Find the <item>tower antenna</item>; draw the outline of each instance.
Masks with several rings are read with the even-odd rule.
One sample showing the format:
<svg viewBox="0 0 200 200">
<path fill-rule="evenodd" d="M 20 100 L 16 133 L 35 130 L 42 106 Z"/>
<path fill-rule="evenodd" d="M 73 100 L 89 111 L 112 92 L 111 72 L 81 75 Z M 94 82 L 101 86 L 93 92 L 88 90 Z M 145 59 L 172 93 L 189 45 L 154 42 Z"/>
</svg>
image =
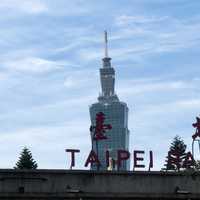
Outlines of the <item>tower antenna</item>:
<svg viewBox="0 0 200 200">
<path fill-rule="evenodd" d="M 108 41 L 107 36 L 107 31 L 104 31 L 104 35 L 105 49 L 105 57 L 108 58 L 108 43 L 107 45 Z"/>
</svg>

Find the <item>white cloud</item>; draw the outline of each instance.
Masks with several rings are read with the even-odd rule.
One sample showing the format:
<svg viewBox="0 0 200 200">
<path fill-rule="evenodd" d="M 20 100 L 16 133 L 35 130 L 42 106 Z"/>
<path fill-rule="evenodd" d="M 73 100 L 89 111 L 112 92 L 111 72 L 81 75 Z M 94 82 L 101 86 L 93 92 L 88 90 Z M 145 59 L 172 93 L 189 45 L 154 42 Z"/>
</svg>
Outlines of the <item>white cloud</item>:
<svg viewBox="0 0 200 200">
<path fill-rule="evenodd" d="M 173 81 L 159 80 L 152 80 L 146 79 L 148 80 L 126 80 L 124 84 L 122 81 L 119 85 L 119 89 L 116 90 L 122 95 L 131 95 L 144 94 L 154 92 L 163 92 L 182 91 L 188 89 L 188 90 L 197 88 L 196 87 L 197 81 L 187 81 L 177 80 Z"/>
<path fill-rule="evenodd" d="M 6 69 L 18 71 L 25 72 L 40 73 L 49 72 L 49 71 L 62 69 L 64 66 L 64 64 L 53 61 L 46 60 L 41 58 L 33 57 L 28 57 L 26 58 L 22 58 L 14 59 L 10 61 L 4 61 L 2 64 Z"/>
<path fill-rule="evenodd" d="M 99 58 L 103 57 L 103 51 L 99 48 L 86 48 L 88 49 L 81 50 L 78 52 L 79 56 L 79 59 L 82 60 L 86 61 L 87 62 L 94 60 L 99 60 Z"/>
<path fill-rule="evenodd" d="M 198 99 L 187 99 L 185 100 L 178 101 L 174 103 L 174 107 L 176 108 L 178 107 L 182 109 L 186 109 L 190 110 L 193 109 L 198 110 L 196 109 L 200 107 L 200 100 Z"/>
<path fill-rule="evenodd" d="M 168 118 L 168 120 L 171 120 L 177 117 L 179 115 L 185 116 L 183 115 L 187 113 L 187 112 L 194 113 L 198 113 L 198 111 L 197 109 L 200 105 L 200 100 L 192 98 L 181 100 L 183 99 L 175 99 L 174 101 L 165 103 L 161 102 L 158 104 L 153 104 L 147 105 L 149 104 L 144 105 L 142 110 L 140 111 L 141 113 L 143 112 L 150 116 L 159 115 L 166 115 L 166 112 L 168 112 L 167 116 L 165 117 L 169 117 L 169 112 L 174 114 L 170 116 L 172 117 L 170 118 L 172 119 Z"/>
<path fill-rule="evenodd" d="M 118 29 L 111 38 L 119 43 L 119 39 L 124 46 L 116 49 L 119 52 L 126 55 L 122 57 L 126 59 L 131 59 L 131 57 L 127 57 L 133 50 L 135 47 L 136 51 L 132 57 L 133 58 L 144 55 L 154 54 L 168 52 L 182 51 L 185 49 L 193 47 L 199 45 L 199 34 L 200 28 L 199 17 L 195 17 L 190 19 L 181 19 L 165 16 L 151 16 L 143 15 L 139 16 L 131 15 L 122 15 L 117 17 L 116 15 L 115 22 L 118 27 Z M 136 52 L 139 45 L 141 50 L 141 51 Z M 143 42 L 138 42 L 142 40 Z M 135 38 L 133 41 L 133 37 Z"/>
<path fill-rule="evenodd" d="M 82 16 L 88 14 L 95 9 L 97 9 L 97 7 L 93 6 L 94 5 L 90 2 L 88 2 L 80 0 L 72 0 L 74 1 L 68 0 L 61 0 L 57 1 L 51 0 L 44 0 L 41 2 L 45 2 L 48 7 L 48 12 L 53 16 Z"/>
<path fill-rule="evenodd" d="M 64 86 L 68 89 L 73 89 L 78 88 L 85 87 L 86 84 L 87 86 L 90 81 L 89 78 L 87 78 L 83 77 L 79 79 L 78 77 L 77 77 L 70 76 L 66 78 L 64 84 Z"/>
<path fill-rule="evenodd" d="M 59 53 L 63 52 L 67 52 L 72 50 L 75 49 L 82 47 L 83 49 L 86 47 L 83 47 L 89 45 L 87 44 L 93 45 L 101 43 L 101 41 L 95 38 L 101 38 L 97 36 L 96 37 L 92 36 L 90 36 L 92 31 L 93 30 L 89 30 L 90 28 L 91 27 L 87 27 L 87 29 L 83 28 L 77 28 L 71 27 L 70 30 L 68 28 L 65 32 L 64 30 L 64 34 L 67 42 L 68 39 L 68 45 L 63 46 L 59 48 L 54 49 L 53 51 L 55 52 L 59 52 Z M 83 52 L 84 54 L 84 51 Z"/>
<path fill-rule="evenodd" d="M 139 16 L 125 15 L 121 15 L 116 18 L 116 24 L 120 26 L 122 26 L 131 24 L 136 23 L 134 24 L 140 23 L 138 24 L 154 23 L 160 22 L 164 20 L 168 19 L 168 16 L 161 17 L 149 16 L 150 17 L 143 16 Z"/>
<path fill-rule="evenodd" d="M 0 5 L 0 9 L 9 9 L 13 11 L 20 11 L 25 13 L 34 14 L 45 12 L 49 9 L 47 7 L 42 1 L 38 0 L 1 0 Z"/>
<path fill-rule="evenodd" d="M 3 81 L 8 79 L 8 74 L 3 72 L 0 72 L 0 81 Z"/>
<path fill-rule="evenodd" d="M 81 116 L 85 119 L 85 115 L 89 121 L 88 109 L 88 105 L 93 103 L 96 101 L 96 97 L 94 93 L 90 94 L 85 92 L 85 97 L 84 95 L 80 95 L 73 97 L 69 97 L 63 100 L 57 100 L 57 99 L 50 103 L 45 102 L 45 103 L 41 105 L 36 104 L 32 104 L 27 107 L 23 107 L 21 108 L 13 102 L 11 102 L 15 105 L 14 109 L 6 110 L 6 112 L 1 112 L 0 118 L 1 124 L 3 124 L 0 128 L 0 130 L 9 129 L 23 128 L 27 126 L 27 125 L 31 127 L 36 125 L 36 126 L 49 124 L 50 125 L 54 124 L 58 124 L 69 121 L 75 121 L 80 120 Z M 51 95 L 53 96 L 57 94 L 57 93 Z M 32 96 L 31 99 L 35 99 Z M 23 104 L 26 104 L 25 100 Z M 9 125 L 12 124 L 12 126 Z"/>
<path fill-rule="evenodd" d="M 0 142 L 0 153 L 6 156 L 1 156 L 1 167 L 4 168 L 13 167 L 19 155 L 19 153 L 24 146 L 28 146 L 31 150 L 33 154 L 34 159 L 38 162 L 39 168 L 61 168 L 63 169 L 70 165 L 69 159 L 69 155 L 65 154 L 65 148 L 76 148 L 81 149 L 82 156 L 89 152 L 90 147 L 90 143 L 89 126 L 87 121 L 79 121 L 69 122 L 63 125 L 55 126 L 49 126 L 31 127 L 23 129 L 17 129 L 13 132 L 7 132 L 1 133 Z M 78 168 L 83 168 L 83 157 L 76 162 L 79 163 Z M 8 145 L 2 145 L 6 143 Z M 9 146 L 9 148 L 6 147 Z M 85 153 L 82 152 L 85 151 Z M 68 163 L 68 165 L 65 164 Z"/>
<path fill-rule="evenodd" d="M 68 89 L 77 89 L 90 88 L 90 90 L 95 88 L 95 86 L 97 90 L 98 86 L 98 81 L 99 75 L 98 71 L 94 70 L 82 69 L 84 68 L 77 70 L 69 71 L 66 73 L 66 77 L 64 82 L 64 86 Z"/>
</svg>

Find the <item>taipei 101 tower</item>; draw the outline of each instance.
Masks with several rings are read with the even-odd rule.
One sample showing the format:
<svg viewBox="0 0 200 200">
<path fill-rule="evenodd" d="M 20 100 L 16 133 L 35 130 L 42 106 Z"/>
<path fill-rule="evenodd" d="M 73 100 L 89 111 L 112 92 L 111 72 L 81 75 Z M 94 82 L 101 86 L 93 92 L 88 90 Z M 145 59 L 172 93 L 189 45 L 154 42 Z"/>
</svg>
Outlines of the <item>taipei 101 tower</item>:
<svg viewBox="0 0 200 200">
<path fill-rule="evenodd" d="M 106 159 L 106 151 L 109 151 L 109 167 L 113 170 L 117 169 L 116 165 L 117 157 L 117 150 L 129 150 L 129 141 L 128 118 L 128 108 L 126 103 L 120 101 L 115 91 L 115 71 L 111 64 L 111 59 L 108 55 L 107 38 L 107 33 L 105 30 L 105 55 L 103 59 L 103 65 L 100 69 L 101 92 L 98 98 L 98 102 L 91 105 L 90 107 L 91 129 L 91 137 L 92 147 L 93 151 L 97 154 L 100 162 L 99 166 L 93 164 L 91 168 L 94 170 L 108 170 L 108 159 Z M 120 170 L 129 170 L 129 161 L 123 161 L 120 167 Z"/>
</svg>

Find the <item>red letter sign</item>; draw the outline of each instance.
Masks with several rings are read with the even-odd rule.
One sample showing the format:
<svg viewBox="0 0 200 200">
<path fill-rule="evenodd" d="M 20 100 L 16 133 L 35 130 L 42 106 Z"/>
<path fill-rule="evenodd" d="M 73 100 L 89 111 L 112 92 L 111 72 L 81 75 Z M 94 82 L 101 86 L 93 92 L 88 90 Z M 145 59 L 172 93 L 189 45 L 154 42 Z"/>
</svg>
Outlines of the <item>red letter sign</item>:
<svg viewBox="0 0 200 200">
<path fill-rule="evenodd" d="M 118 150 L 118 156 L 117 160 L 118 164 L 118 170 L 120 168 L 123 160 L 126 160 L 130 158 L 130 153 L 128 151 L 124 150 Z"/>
<path fill-rule="evenodd" d="M 100 165 L 100 161 L 99 161 L 97 156 L 95 152 L 92 150 L 91 151 L 86 161 L 85 166 L 86 168 L 90 162 L 90 164 L 97 163 L 95 164 Z"/>
<path fill-rule="evenodd" d="M 108 150 L 106 150 L 106 166 L 109 167 L 110 161 L 109 163 L 110 157 L 110 155 Z"/>
<path fill-rule="evenodd" d="M 142 157 L 138 157 L 138 154 L 142 154 L 146 153 L 143 151 L 138 150 L 134 151 L 134 168 L 145 168 L 145 165 L 139 164 L 138 165 L 137 161 L 142 161 L 145 159 Z"/>
<path fill-rule="evenodd" d="M 149 153 L 149 172 L 152 167 L 153 169 L 153 152 L 151 150 Z"/>
<path fill-rule="evenodd" d="M 72 153 L 71 154 L 71 163 L 70 168 L 74 167 L 75 165 L 75 153 L 79 153 L 81 151 L 77 149 L 67 149 L 64 151 Z"/>
</svg>

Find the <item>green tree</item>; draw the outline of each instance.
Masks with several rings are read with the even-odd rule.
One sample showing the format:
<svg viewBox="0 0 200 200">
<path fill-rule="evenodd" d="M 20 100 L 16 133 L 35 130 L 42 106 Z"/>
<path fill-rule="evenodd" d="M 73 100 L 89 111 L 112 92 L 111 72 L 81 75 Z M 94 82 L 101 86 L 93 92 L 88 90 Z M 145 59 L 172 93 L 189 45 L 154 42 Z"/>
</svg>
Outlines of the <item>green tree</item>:
<svg viewBox="0 0 200 200">
<path fill-rule="evenodd" d="M 183 164 L 184 158 L 185 160 L 186 152 L 186 147 L 187 147 L 184 142 L 179 136 L 175 136 L 170 146 L 166 162 L 165 167 L 166 167 L 165 170 L 172 170 L 179 171 Z"/>
<path fill-rule="evenodd" d="M 17 162 L 15 167 L 13 168 L 18 169 L 37 169 L 38 166 L 36 162 L 32 157 L 32 154 L 30 150 L 26 147 L 25 146 L 20 154 L 19 160 Z"/>
<path fill-rule="evenodd" d="M 200 171 L 200 160 L 196 160 L 195 166 L 195 170 Z"/>
</svg>

